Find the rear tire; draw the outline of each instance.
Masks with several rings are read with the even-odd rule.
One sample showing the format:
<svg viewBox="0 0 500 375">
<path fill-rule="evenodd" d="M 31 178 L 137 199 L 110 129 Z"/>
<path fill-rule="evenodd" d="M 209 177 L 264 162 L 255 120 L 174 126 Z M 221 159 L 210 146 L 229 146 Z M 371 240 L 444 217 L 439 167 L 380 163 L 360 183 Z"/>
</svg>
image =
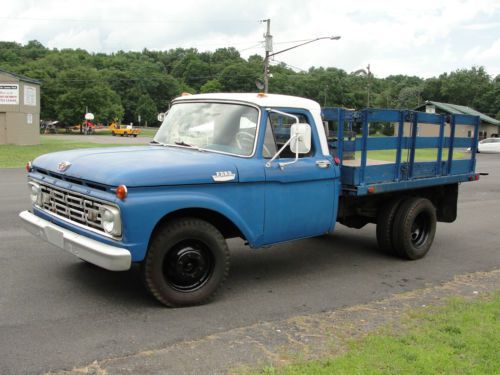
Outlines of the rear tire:
<svg viewBox="0 0 500 375">
<path fill-rule="evenodd" d="M 436 210 L 432 202 L 426 198 L 410 198 L 402 202 L 398 209 L 394 219 L 392 240 L 394 248 L 398 255 L 409 260 L 414 260 L 422 258 L 426 255 L 430 248 L 434 239 L 436 228 Z"/>
<path fill-rule="evenodd" d="M 149 292 L 161 303 L 170 307 L 178 307 L 202 304 L 213 298 L 217 291 L 228 275 L 230 263 L 230 254 L 225 239 L 215 227 L 206 221 L 194 218 L 184 218 L 167 224 L 156 233 L 151 241 L 147 255 L 142 265 L 142 274 L 145 285 Z"/>
<path fill-rule="evenodd" d="M 379 211 L 377 216 L 376 235 L 379 249 L 389 254 L 394 255 L 398 255 L 394 248 L 393 241 L 393 227 L 395 217 L 398 209 L 400 205 L 404 198 L 402 197 L 398 197 L 385 203 L 383 207 Z"/>
</svg>

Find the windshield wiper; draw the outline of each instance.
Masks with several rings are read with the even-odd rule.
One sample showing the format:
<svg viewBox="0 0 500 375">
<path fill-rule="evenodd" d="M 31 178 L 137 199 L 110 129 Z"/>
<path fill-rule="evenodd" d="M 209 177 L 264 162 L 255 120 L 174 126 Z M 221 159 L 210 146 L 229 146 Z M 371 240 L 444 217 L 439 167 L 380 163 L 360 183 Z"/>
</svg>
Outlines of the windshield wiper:
<svg viewBox="0 0 500 375">
<path fill-rule="evenodd" d="M 157 140 L 153 140 L 148 143 L 151 145 L 156 145 L 167 146 L 167 145 L 161 142 L 155 141 Z"/>
<path fill-rule="evenodd" d="M 175 141 L 174 143 L 177 145 L 188 147 L 196 148 L 192 145 L 188 144 L 183 141 Z"/>
</svg>

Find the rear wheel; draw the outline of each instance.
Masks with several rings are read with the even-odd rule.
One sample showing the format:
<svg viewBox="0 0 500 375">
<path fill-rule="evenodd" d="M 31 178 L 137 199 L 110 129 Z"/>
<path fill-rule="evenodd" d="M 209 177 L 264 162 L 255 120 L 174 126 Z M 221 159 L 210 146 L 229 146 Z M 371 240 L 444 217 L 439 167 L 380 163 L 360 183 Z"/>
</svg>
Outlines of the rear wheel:
<svg viewBox="0 0 500 375">
<path fill-rule="evenodd" d="M 385 203 L 379 211 L 377 216 L 376 235 L 379 248 L 389 254 L 398 255 L 394 248 L 392 239 L 393 233 L 393 226 L 395 217 L 398 209 L 400 205 L 403 200 L 403 197 L 399 197 Z"/>
<path fill-rule="evenodd" d="M 436 211 L 432 202 L 424 198 L 409 198 L 403 202 L 398 209 L 394 219 L 392 241 L 395 250 L 401 257 L 412 260 L 420 259 L 426 255 L 430 248 L 434 239 L 436 228 Z"/>
<path fill-rule="evenodd" d="M 184 218 L 168 224 L 158 231 L 152 240 L 145 260 L 142 266 L 143 279 L 147 288 L 158 301 L 167 306 L 176 307 L 201 304 L 211 299 L 228 275 L 230 260 L 229 250 L 223 236 L 214 226 L 203 220 L 192 218 Z"/>
<path fill-rule="evenodd" d="M 116 136 L 116 134 L 113 130 L 112 135 L 112 136 Z"/>
</svg>

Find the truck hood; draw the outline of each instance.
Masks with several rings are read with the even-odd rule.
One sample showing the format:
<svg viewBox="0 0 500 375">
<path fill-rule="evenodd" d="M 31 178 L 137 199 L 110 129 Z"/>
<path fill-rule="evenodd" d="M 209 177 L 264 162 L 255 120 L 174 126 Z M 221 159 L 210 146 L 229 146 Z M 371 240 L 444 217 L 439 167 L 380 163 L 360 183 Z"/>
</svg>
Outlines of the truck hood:
<svg viewBox="0 0 500 375">
<path fill-rule="evenodd" d="M 238 182 L 238 172 L 234 162 L 235 157 L 209 152 L 191 149 L 163 146 L 136 146 L 132 147 L 117 147 L 82 149 L 45 154 L 33 160 L 33 167 L 43 169 L 71 177 L 94 182 L 110 186 L 117 186 L 123 184 L 128 187 L 155 186 L 183 184 L 197 184 L 214 183 L 214 176 L 221 175 L 234 174 L 234 179 L 224 177 L 219 180 L 230 182 Z M 58 166 L 63 162 L 70 162 L 69 167 L 62 173 Z"/>
</svg>

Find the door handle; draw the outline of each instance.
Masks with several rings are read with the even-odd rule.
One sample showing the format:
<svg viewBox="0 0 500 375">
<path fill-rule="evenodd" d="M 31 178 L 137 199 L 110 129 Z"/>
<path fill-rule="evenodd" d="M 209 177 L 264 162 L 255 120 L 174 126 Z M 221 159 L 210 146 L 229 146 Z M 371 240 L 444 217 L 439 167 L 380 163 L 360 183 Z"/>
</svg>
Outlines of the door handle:
<svg viewBox="0 0 500 375">
<path fill-rule="evenodd" d="M 331 162 L 327 160 L 318 160 L 317 162 L 316 160 L 316 165 L 320 168 L 328 168 L 331 164 Z"/>
</svg>

